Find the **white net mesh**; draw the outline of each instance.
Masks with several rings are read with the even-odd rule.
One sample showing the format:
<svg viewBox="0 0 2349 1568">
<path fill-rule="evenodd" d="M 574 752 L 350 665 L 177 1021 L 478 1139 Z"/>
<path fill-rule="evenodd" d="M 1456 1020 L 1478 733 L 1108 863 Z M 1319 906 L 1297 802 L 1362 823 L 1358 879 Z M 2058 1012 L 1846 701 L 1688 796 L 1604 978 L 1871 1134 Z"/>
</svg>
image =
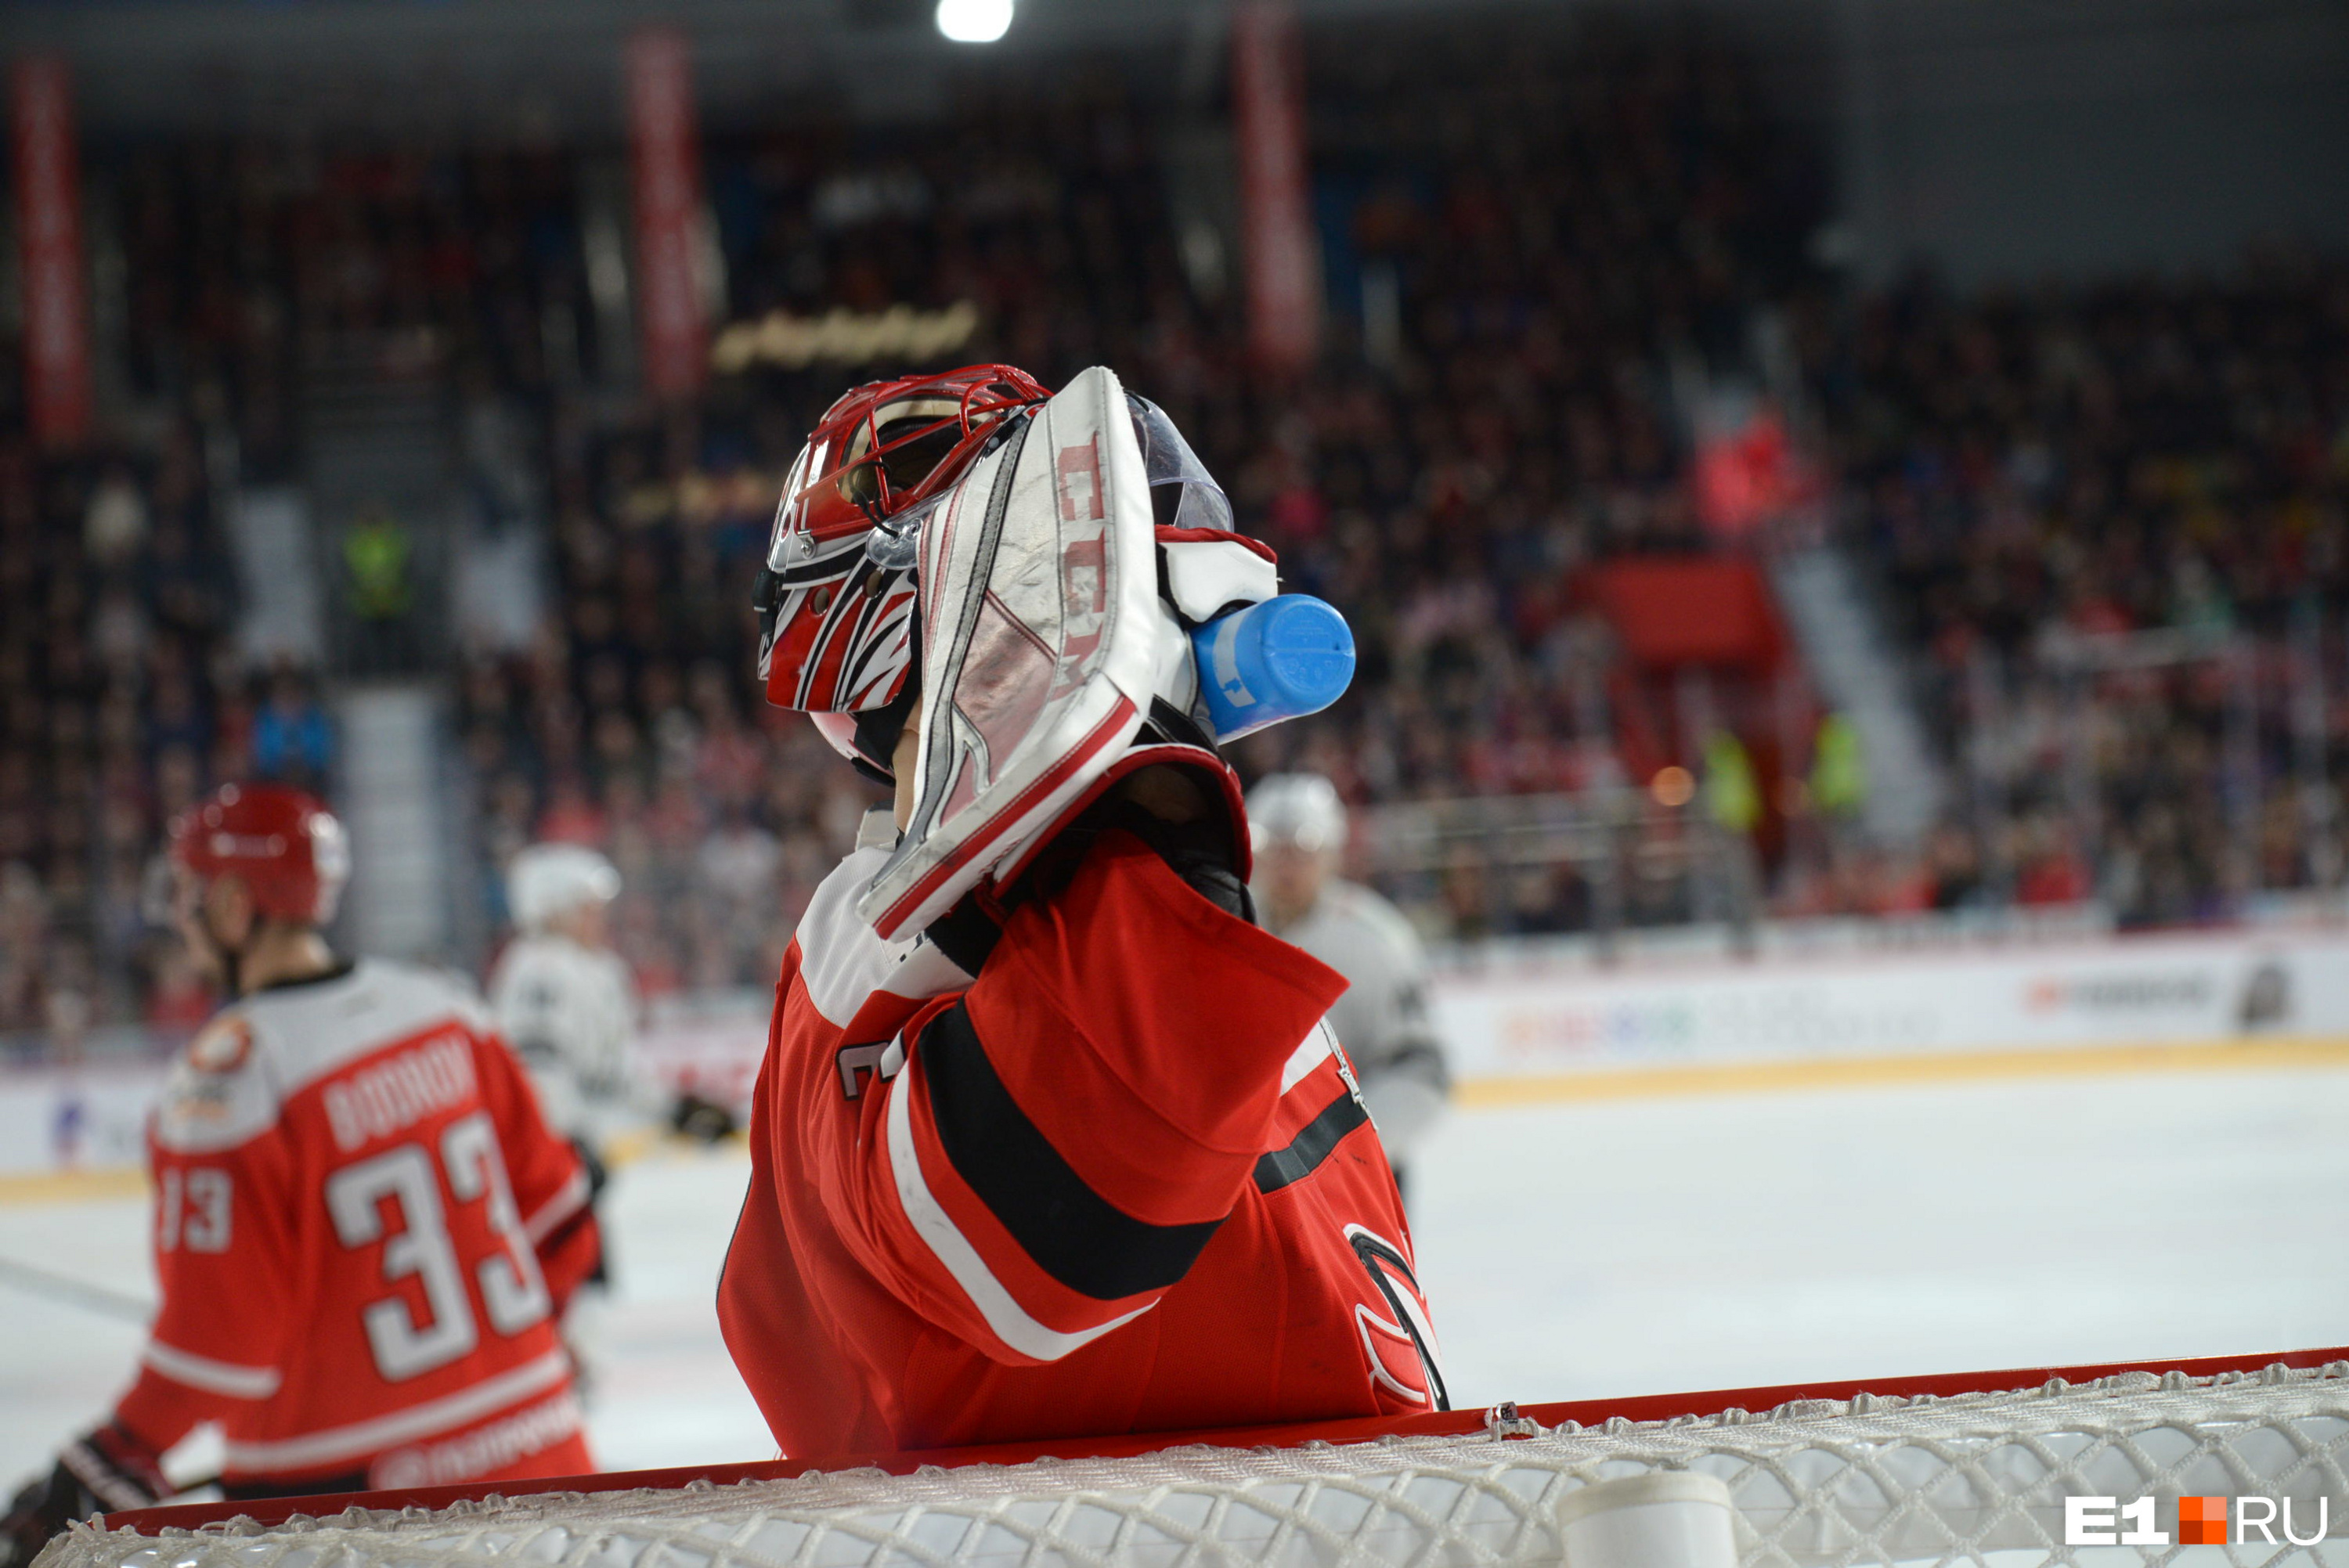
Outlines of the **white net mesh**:
<svg viewBox="0 0 2349 1568">
<path fill-rule="evenodd" d="M 1723 1479 L 1736 1505 L 1740 1554 L 1747 1564 L 2215 1563 L 2349 1563 L 2349 1363 L 2202 1377 L 2133 1372 L 2085 1384 L 1941 1398 L 1799 1400 L 1767 1412 L 1550 1429 L 1495 1418 L 1482 1434 L 1257 1450 L 1191 1447 L 1139 1457 L 926 1470 L 904 1477 L 862 1470 L 715 1487 L 492 1499 L 442 1510 L 359 1511 L 264 1529 L 244 1520 L 150 1537 L 80 1527 L 51 1545 L 37 1568 L 460 1568 L 503 1560 L 570 1568 L 853 1568 L 867 1564 L 1133 1565 L 1557 1564 L 1561 1551 L 1551 1516 L 1559 1500 L 1582 1485 L 1652 1470 L 1696 1470 Z M 2179 1495 L 2291 1499 L 2292 1529 L 2312 1536 L 2322 1507 L 2334 1538 L 2308 1544 L 2189 1547 L 2065 1548 L 2065 1496 L 2158 1497 L 2161 1529 L 2175 1532 Z"/>
</svg>

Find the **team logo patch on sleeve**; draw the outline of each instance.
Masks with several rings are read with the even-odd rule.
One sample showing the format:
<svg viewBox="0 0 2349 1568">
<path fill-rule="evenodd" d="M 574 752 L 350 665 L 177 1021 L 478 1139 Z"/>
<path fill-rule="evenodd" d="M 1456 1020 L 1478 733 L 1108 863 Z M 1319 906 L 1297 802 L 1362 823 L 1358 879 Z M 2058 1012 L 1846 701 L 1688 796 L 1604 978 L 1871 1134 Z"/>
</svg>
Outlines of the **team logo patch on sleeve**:
<svg viewBox="0 0 2349 1568">
<path fill-rule="evenodd" d="M 209 1075 L 223 1075 L 238 1071 L 249 1057 L 254 1039 L 250 1025 L 240 1016 L 223 1016 L 210 1022 L 191 1042 L 186 1050 L 186 1061 L 197 1072 Z"/>
<path fill-rule="evenodd" d="M 1362 1225 L 1347 1225 L 1347 1238 L 1392 1315 L 1382 1317 L 1371 1305 L 1357 1305 L 1356 1314 L 1374 1382 L 1407 1403 L 1444 1410 L 1450 1405 L 1431 1318 L 1412 1267 L 1398 1246 Z"/>
</svg>

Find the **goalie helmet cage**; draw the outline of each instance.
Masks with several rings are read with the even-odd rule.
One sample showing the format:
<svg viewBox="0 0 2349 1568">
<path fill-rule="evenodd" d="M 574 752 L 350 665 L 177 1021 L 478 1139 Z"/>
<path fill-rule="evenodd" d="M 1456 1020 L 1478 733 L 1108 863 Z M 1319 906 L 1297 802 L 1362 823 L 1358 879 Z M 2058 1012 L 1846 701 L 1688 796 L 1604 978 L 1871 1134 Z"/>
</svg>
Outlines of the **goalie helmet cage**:
<svg viewBox="0 0 2349 1568">
<path fill-rule="evenodd" d="M 467 1568 L 506 1561 L 577 1568 L 846 1568 L 865 1564 L 1140 1565 L 1559 1564 L 1566 1499 L 1600 1481 L 1680 1471 L 1725 1485 L 1738 1560 L 1746 1564 L 2349 1563 L 2349 1347 L 2290 1354 L 1736 1390 L 1179 1436 L 1163 1434 L 888 1456 L 813 1467 L 792 1461 L 576 1478 L 524 1497 L 480 1487 L 159 1509 L 77 1526 L 45 1551 L 37 1568 Z M 2066 1546 L 2065 1498 L 2154 1499 L 2153 1543 Z M 2222 1546 L 2180 1542 L 2179 1497 L 2275 1500 L 2274 1542 L 2236 1542 L 2232 1503 Z M 2108 1523 L 2115 1535 L 2147 1527 L 2141 1518 Z"/>
</svg>

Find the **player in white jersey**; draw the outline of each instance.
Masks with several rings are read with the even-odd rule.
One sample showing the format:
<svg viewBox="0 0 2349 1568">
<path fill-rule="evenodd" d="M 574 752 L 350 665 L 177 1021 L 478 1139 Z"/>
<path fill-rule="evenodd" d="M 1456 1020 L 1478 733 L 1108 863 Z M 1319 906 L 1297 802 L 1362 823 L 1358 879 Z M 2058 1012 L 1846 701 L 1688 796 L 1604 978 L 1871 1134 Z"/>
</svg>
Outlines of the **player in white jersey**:
<svg viewBox="0 0 2349 1568">
<path fill-rule="evenodd" d="M 501 955 L 491 977 L 490 998 L 498 1027 L 526 1065 L 551 1122 L 570 1138 L 590 1176 L 590 1205 L 599 1206 L 608 1180 L 604 1153 L 606 1143 L 623 1126 L 646 1119 L 653 1108 L 630 1069 L 627 1051 L 639 1026 L 638 1001 L 627 965 L 607 944 L 607 907 L 621 887 L 619 873 L 605 856 L 582 845 L 549 843 L 529 846 L 515 856 L 508 870 L 508 903 L 520 934 Z M 603 1313 L 614 1285 L 609 1248 L 600 1253 L 564 1323 L 564 1336 L 584 1387 L 591 1387 L 601 1342 Z"/>
<path fill-rule="evenodd" d="M 490 999 L 499 1028 L 527 1065 L 551 1122 L 589 1150 L 598 1152 L 617 1124 L 642 1109 L 628 1064 L 628 1047 L 638 1028 L 638 1002 L 627 966 L 606 943 L 606 908 L 620 888 L 619 873 L 603 855 L 583 846 L 553 843 L 530 846 L 516 855 L 508 871 L 509 904 L 521 934 L 502 954 L 490 980 Z"/>
<path fill-rule="evenodd" d="M 1268 929 L 1345 975 L 1350 986 L 1330 1011 L 1330 1024 L 1355 1065 L 1366 1101 L 1401 1185 L 1404 1185 L 1409 1161 L 1444 1114 L 1450 1085 L 1448 1061 L 1427 1009 L 1425 954 L 1415 932 L 1394 906 L 1373 891 L 1333 875 L 1348 831 L 1345 810 L 1331 783 L 1319 775 L 1297 773 L 1268 776 L 1249 793 L 1247 805 L 1257 855 L 1252 892 Z"/>
</svg>

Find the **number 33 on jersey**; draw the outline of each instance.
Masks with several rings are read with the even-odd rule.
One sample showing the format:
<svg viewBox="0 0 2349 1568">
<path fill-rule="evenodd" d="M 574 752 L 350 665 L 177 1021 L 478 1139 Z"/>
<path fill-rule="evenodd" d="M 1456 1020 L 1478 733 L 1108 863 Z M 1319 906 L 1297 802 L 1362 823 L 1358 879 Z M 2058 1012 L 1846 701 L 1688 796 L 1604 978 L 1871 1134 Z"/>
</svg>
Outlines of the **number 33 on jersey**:
<svg viewBox="0 0 2349 1568">
<path fill-rule="evenodd" d="M 562 1300 L 593 1264 L 597 1247 L 584 1172 L 570 1147 L 547 1129 L 520 1068 L 466 992 L 437 975 L 367 961 L 326 977 L 263 992 L 222 1013 L 191 1045 L 175 1071 L 150 1136 L 156 1202 L 154 1247 L 162 1301 L 139 1376 L 117 1417 L 160 1449 L 204 1419 L 221 1421 L 227 1439 L 223 1481 L 233 1489 L 286 1491 L 300 1482 L 407 1486 L 574 1473 L 591 1468 L 554 1320 Z"/>
</svg>

